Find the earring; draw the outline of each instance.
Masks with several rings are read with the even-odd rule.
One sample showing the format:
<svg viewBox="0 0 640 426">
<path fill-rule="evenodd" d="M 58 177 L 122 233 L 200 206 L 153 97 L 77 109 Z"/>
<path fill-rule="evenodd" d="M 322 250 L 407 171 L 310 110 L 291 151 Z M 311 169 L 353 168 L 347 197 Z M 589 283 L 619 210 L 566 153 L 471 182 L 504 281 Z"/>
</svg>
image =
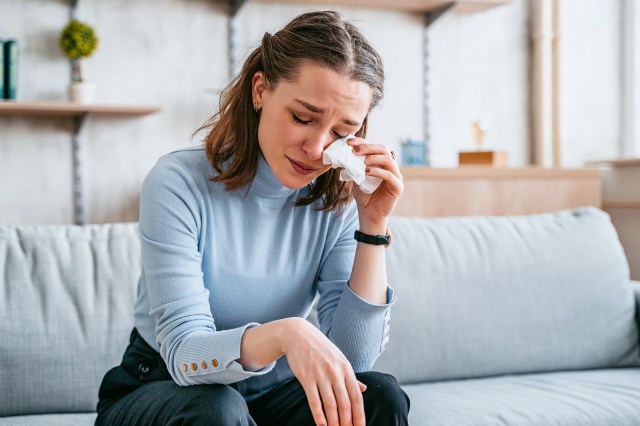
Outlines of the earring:
<svg viewBox="0 0 640 426">
<path fill-rule="evenodd" d="M 253 106 L 256 113 L 260 112 L 261 106 L 259 102 L 254 102 Z"/>
</svg>

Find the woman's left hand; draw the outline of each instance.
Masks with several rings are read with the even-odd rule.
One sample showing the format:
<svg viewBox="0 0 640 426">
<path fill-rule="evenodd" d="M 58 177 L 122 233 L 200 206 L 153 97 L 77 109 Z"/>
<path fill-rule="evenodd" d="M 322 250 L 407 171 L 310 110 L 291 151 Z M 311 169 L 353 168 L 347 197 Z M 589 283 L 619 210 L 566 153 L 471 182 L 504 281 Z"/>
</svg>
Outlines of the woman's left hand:
<svg viewBox="0 0 640 426">
<path fill-rule="evenodd" d="M 381 185 L 371 194 L 366 194 L 354 183 L 353 192 L 358 208 L 361 227 L 365 224 L 386 224 L 387 218 L 392 212 L 404 189 L 403 178 L 397 163 L 392 157 L 392 152 L 384 145 L 367 143 L 363 138 L 354 138 L 347 142 L 353 149 L 356 156 L 365 156 L 366 175 L 381 178 Z"/>
</svg>

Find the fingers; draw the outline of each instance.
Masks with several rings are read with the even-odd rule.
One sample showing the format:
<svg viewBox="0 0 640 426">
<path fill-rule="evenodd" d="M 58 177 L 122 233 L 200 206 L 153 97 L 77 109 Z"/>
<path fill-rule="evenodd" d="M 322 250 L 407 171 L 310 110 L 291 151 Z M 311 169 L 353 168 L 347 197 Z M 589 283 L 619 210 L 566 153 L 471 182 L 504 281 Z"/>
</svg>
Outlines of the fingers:
<svg viewBox="0 0 640 426">
<path fill-rule="evenodd" d="M 386 184 L 386 189 L 394 196 L 398 197 L 403 193 L 404 187 L 402 180 L 397 176 L 391 172 L 387 170 L 381 168 L 375 167 L 367 167 L 366 171 L 366 175 L 381 178 Z"/>
<path fill-rule="evenodd" d="M 368 155 L 365 159 L 365 166 L 372 168 L 382 168 L 390 171 L 397 177 L 401 180 L 403 179 L 399 166 L 396 161 L 392 160 L 390 155 L 371 154 L 373 155 Z"/>
<path fill-rule="evenodd" d="M 364 139 L 357 138 L 348 141 L 349 145 L 353 147 L 354 153 L 359 156 L 366 156 L 365 160 L 365 164 L 371 168 L 378 167 L 386 169 L 390 171 L 402 181 L 403 177 L 398 164 L 393 157 L 392 153 L 385 145 L 377 144 L 367 144 Z"/>
<path fill-rule="evenodd" d="M 336 377 L 337 381 L 333 383 L 327 381 L 316 386 L 304 387 L 308 402 L 316 425 L 338 426 L 365 426 L 366 424 L 362 394 L 366 389 L 366 385 L 357 380 L 353 377 L 342 382 Z"/>
<path fill-rule="evenodd" d="M 366 385 L 355 379 L 355 377 L 346 384 L 348 392 L 349 390 L 349 394 L 351 405 L 351 416 L 353 422 L 353 426 L 366 426 L 366 420 L 364 410 L 364 406 L 362 394 L 366 389 Z"/>
<path fill-rule="evenodd" d="M 319 386 L 321 396 L 322 400 L 322 404 L 327 421 L 327 426 L 336 426 L 341 425 L 340 421 L 340 417 L 338 411 L 338 403 L 334 394 L 333 386 L 328 382 Z"/>
<path fill-rule="evenodd" d="M 347 144 L 353 147 L 354 153 L 359 156 L 362 155 L 381 154 L 388 155 L 391 159 L 391 153 L 389 149 L 384 145 L 379 144 L 367 143 L 364 139 L 360 138 L 355 138 L 348 141 Z"/>
<path fill-rule="evenodd" d="M 329 426 L 337 425 L 342 426 L 365 426 L 366 422 L 364 410 L 364 405 L 362 396 L 361 385 L 366 389 L 365 385 L 355 380 L 355 376 L 347 379 L 343 382 L 339 381 L 335 381 L 332 387 L 331 383 L 321 386 L 321 396 L 325 415 Z"/>
<path fill-rule="evenodd" d="M 306 395 L 311 412 L 316 425 L 328 425 L 327 421 L 323 411 L 323 404 L 316 385 L 315 384 L 306 386 L 301 382 Z"/>
<path fill-rule="evenodd" d="M 365 426 L 362 392 L 367 387 L 358 381 L 349 362 L 342 352 L 323 334 L 315 328 L 307 329 L 312 325 L 306 325 L 298 329 L 305 332 L 300 339 L 292 338 L 298 343 L 294 345 L 287 345 L 285 353 L 292 371 L 304 389 L 312 416 L 316 425 L 335 426 L 350 425 Z"/>
<path fill-rule="evenodd" d="M 352 426 L 365 426 L 365 420 L 363 400 L 360 385 L 351 372 L 351 378 L 348 374 L 344 379 L 340 379 L 341 375 L 337 375 L 334 379 L 333 383 L 329 382 L 319 386 L 324 410 L 328 425 Z"/>
</svg>

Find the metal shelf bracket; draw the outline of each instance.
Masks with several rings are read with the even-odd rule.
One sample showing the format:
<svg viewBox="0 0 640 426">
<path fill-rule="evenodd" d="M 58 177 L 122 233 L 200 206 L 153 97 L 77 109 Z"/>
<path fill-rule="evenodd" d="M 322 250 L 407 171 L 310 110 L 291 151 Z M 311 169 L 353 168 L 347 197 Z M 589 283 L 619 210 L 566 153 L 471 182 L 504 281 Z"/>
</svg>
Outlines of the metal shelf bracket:
<svg viewBox="0 0 640 426">
<path fill-rule="evenodd" d="M 83 188 L 84 182 L 83 176 L 84 156 L 83 145 L 80 137 L 80 133 L 89 113 L 85 113 L 73 117 L 72 153 L 73 192 L 74 220 L 75 225 L 85 225 L 84 198 Z"/>
</svg>

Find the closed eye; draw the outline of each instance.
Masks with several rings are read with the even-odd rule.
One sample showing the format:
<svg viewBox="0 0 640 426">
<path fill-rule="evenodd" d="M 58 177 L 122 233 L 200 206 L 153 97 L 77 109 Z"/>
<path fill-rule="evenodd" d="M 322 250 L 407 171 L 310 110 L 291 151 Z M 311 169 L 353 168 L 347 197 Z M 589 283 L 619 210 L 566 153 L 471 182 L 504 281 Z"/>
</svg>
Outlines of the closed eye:
<svg viewBox="0 0 640 426">
<path fill-rule="evenodd" d="M 296 115 L 297 114 L 292 113 L 292 117 L 295 122 L 302 125 L 307 125 L 311 123 L 311 121 L 307 121 L 303 120 Z"/>
<path fill-rule="evenodd" d="M 306 126 L 312 123 L 312 121 L 307 121 L 303 120 L 294 113 L 291 113 L 292 117 L 294 121 L 298 124 Z M 343 135 L 339 134 L 336 130 L 331 132 L 336 136 L 341 139 L 342 139 L 349 135 Z"/>
</svg>

